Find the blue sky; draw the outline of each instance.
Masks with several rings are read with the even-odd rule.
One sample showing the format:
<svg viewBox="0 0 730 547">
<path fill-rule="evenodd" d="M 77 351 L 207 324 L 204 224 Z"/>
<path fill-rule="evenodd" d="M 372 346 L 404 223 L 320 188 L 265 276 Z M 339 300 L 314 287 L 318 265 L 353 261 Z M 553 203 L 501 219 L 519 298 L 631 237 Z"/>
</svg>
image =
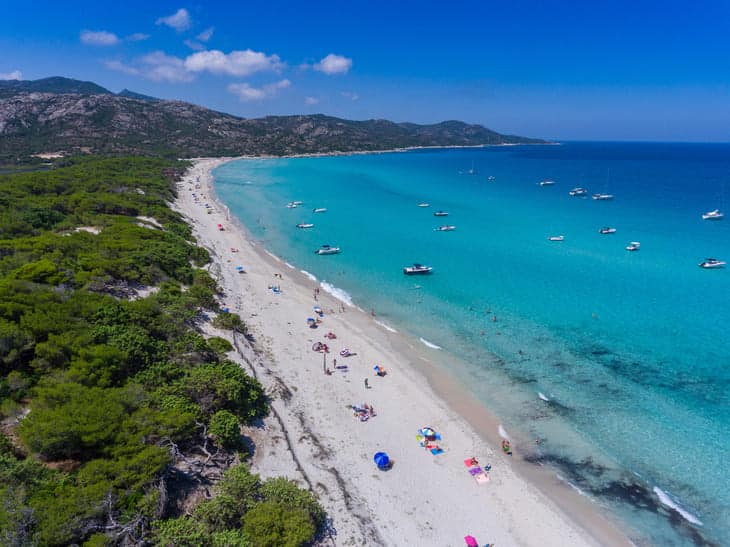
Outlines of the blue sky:
<svg viewBox="0 0 730 547">
<path fill-rule="evenodd" d="M 502 132 L 557 139 L 707 141 L 730 141 L 730 1 L 682 2 L 576 2 L 490 1 L 449 3 L 369 0 L 297 2 L 282 1 L 214 2 L 127 1 L 123 3 L 23 1 L 6 0 L 0 22 L 0 75 L 30 79 L 58 75 L 91 80 L 116 92 L 125 88 L 167 99 L 180 99 L 249 118 L 272 114 L 322 113 L 354 119 L 380 118 L 427 123 L 450 119 L 480 123 Z"/>
</svg>

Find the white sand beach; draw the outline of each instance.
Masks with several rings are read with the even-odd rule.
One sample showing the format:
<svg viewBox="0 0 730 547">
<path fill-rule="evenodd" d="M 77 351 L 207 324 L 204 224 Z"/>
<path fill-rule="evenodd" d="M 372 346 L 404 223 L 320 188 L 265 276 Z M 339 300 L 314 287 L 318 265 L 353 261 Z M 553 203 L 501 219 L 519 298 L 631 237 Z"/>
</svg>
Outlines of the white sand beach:
<svg viewBox="0 0 730 547">
<path fill-rule="evenodd" d="M 399 332 L 393 332 L 369 314 L 336 299 L 317 283 L 254 244 L 214 198 L 210 171 L 227 159 L 198 159 L 178 187 L 180 195 L 173 206 L 189 219 L 198 242 L 210 250 L 213 261 L 211 271 L 225 291 L 224 305 L 240 315 L 250 328 L 253 346 L 241 337 L 232 356 L 256 375 L 272 398 L 273 411 L 260 428 L 247 428 L 244 433 L 255 441 L 252 469 L 263 476 L 284 475 L 314 489 L 332 520 L 332 535 L 323 545 L 377 545 L 464 546 L 464 536 L 473 535 L 480 544 L 552 546 L 595 545 L 631 545 L 614 524 L 600 514 L 598 506 L 584 499 L 546 471 L 539 488 L 517 469 L 518 454 L 510 458 L 469 425 L 482 420 L 478 416 L 468 421 L 456 412 L 470 413 L 476 406 L 465 395 L 458 405 L 449 405 L 435 392 L 452 389 L 458 399 L 458 386 L 441 377 L 438 391 L 431 387 L 439 371 L 425 375 L 429 359 L 437 359 L 438 352 Z M 435 442 L 444 452 L 433 456 L 415 437 L 423 426 L 433 427 L 442 438 Z M 490 464 L 489 481 L 480 484 L 469 473 L 463 460 L 475 456 L 481 466 Z M 395 463 L 390 470 L 377 470 L 372 455 L 385 450 Z M 373 406 L 377 415 L 361 422 L 349 407 L 364 404 Z M 305 318 L 313 316 L 313 306 L 320 305 L 324 314 L 317 329 L 309 328 Z M 331 352 L 325 356 L 311 348 L 316 341 L 328 344 Z M 372 368 L 378 363 L 388 371 L 384 377 L 376 376 Z M 358 354 L 344 359 L 338 352 L 345 347 Z M 497 428 L 487 415 L 483 419 L 486 427 Z M 328 332 L 336 333 L 336 340 L 324 338 Z M 335 369 L 334 359 L 347 370 Z M 211 204 L 213 212 L 208 214 L 205 203 Z M 245 273 L 238 273 L 236 267 L 243 266 Z M 314 289 L 321 288 L 315 302 Z M 280 295 L 269 287 L 279 286 Z M 323 366 L 333 371 L 326 375 Z"/>
</svg>

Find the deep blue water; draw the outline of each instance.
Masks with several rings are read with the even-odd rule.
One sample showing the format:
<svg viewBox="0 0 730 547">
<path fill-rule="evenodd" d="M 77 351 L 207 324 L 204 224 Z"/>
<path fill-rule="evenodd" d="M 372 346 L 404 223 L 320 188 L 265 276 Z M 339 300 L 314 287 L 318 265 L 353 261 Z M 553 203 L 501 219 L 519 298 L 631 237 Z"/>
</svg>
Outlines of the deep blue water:
<svg viewBox="0 0 730 547">
<path fill-rule="evenodd" d="M 374 308 L 382 321 L 443 347 L 434 357 L 457 376 L 501 418 L 506 427 L 543 440 L 535 459 L 553 463 L 561 476 L 609 506 L 653 544 L 682 545 L 730 541 L 730 357 L 730 270 L 702 270 L 697 264 L 707 256 L 730 260 L 730 221 L 704 222 L 700 213 L 719 208 L 730 214 L 730 144 L 569 143 L 558 146 L 523 146 L 332 157 L 236 161 L 216 169 L 216 192 L 232 211 L 266 247 L 286 261 L 347 292 L 363 308 Z M 571 197 L 567 191 L 576 186 L 615 195 L 613 202 Z M 401 268 L 415 261 L 434 266 L 433 276 L 414 278 L 402 275 Z M 341 246 L 342 254 L 317 257 L 312 251 L 324 243 Z M 456 224 L 456 232 L 435 232 L 434 226 Z M 639 253 L 624 250 L 629 241 L 642 242 Z M 616 235 L 599 235 L 601 226 L 617 227 Z M 296 229 L 298 222 L 315 222 L 312 230 Z M 449 355 L 457 355 L 469 365 L 457 367 Z M 284 207 L 294 199 L 305 202 L 297 209 Z M 449 212 L 447 219 L 432 216 L 438 208 Z M 556 185 L 541 187 L 536 182 L 554 178 Z M 548 242 L 550 235 L 565 235 L 563 242 Z M 312 214 L 313 207 L 327 207 L 327 213 Z M 466 174 L 473 164 L 477 175 Z"/>
</svg>

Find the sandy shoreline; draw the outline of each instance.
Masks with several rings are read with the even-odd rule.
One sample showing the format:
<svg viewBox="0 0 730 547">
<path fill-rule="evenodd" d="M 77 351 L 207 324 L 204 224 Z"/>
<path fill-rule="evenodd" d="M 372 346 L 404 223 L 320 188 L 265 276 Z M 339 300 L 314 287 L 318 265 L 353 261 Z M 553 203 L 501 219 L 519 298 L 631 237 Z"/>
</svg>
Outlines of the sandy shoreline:
<svg viewBox="0 0 730 547">
<path fill-rule="evenodd" d="M 316 303 L 312 292 L 319 284 L 286 264 L 246 237 L 246 233 L 214 198 L 210 170 L 230 159 L 197 160 L 180 185 L 175 208 L 189 219 L 199 243 L 210 250 L 213 260 L 211 271 L 225 291 L 225 304 L 247 321 L 256 342 L 252 348 L 245 340 L 237 340 L 237 358 L 258 377 L 272 397 L 273 414 L 261 428 L 247 431 L 257 445 L 252 468 L 263 476 L 284 475 L 309 485 L 319 496 L 332 519 L 333 534 L 327 545 L 417 545 L 464 546 L 464 535 L 474 535 L 482 545 L 619 545 L 631 543 L 594 505 L 548 474 L 495 450 L 497 422 L 481 405 L 430 362 L 436 352 L 400 333 L 392 332 L 366 313 L 340 302 L 322 289 Z M 423 425 L 432 427 L 441 434 L 443 454 L 433 455 L 418 444 L 416 434 Z M 487 484 L 479 484 L 469 474 L 462 460 L 472 456 L 492 467 Z M 396 462 L 388 472 L 377 471 L 372 459 L 373 453 L 384 449 Z M 372 404 L 378 415 L 363 423 L 357 419 L 348 405 Z M 313 305 L 320 305 L 326 313 L 318 329 L 308 329 L 305 319 L 313 315 Z M 323 374 L 323 354 L 311 351 L 314 342 L 324 342 L 332 346 L 325 363 L 335 373 Z M 387 368 L 387 377 L 377 377 L 372 370 L 375 363 Z M 337 354 L 345 346 L 358 355 L 344 359 Z M 334 370 L 334 360 L 347 366 L 347 371 Z M 322 336 L 331 330 L 338 338 L 330 341 Z M 274 294 L 271 285 L 281 286 L 281 294 Z M 213 212 L 209 215 L 203 204 L 212 204 Z M 247 273 L 235 271 L 240 264 Z"/>
</svg>

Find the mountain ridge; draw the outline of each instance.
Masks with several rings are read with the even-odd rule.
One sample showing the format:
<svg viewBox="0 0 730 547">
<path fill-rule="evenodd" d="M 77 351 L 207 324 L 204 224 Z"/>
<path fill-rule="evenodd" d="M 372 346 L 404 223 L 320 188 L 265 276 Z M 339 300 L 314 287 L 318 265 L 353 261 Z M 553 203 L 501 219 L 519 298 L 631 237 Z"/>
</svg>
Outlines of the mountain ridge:
<svg viewBox="0 0 730 547">
<path fill-rule="evenodd" d="M 347 120 L 322 114 L 280 116 L 246 119 L 181 101 L 162 100 L 126 90 L 116 94 L 91 82 L 55 77 L 32 81 L 0 81 L 0 157 L 17 157 L 51 151 L 63 151 L 69 154 L 80 153 L 157 155 L 183 157 L 236 155 L 278 155 L 385 150 L 414 147 L 469 146 L 546 142 L 541 140 L 501 134 L 480 125 L 451 120 L 435 124 L 398 123 L 386 120 Z"/>
</svg>

